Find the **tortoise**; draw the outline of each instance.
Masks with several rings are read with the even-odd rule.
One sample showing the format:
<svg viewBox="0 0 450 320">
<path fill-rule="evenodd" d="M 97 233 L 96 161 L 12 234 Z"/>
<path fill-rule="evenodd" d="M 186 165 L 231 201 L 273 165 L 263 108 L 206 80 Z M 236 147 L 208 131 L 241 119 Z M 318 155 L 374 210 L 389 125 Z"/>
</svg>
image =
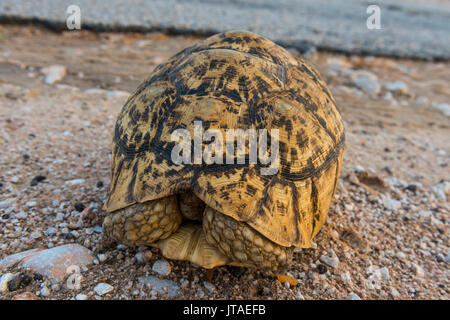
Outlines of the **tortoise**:
<svg viewBox="0 0 450 320">
<path fill-rule="evenodd" d="M 325 222 L 336 188 L 343 156 L 345 139 L 343 123 L 334 98 L 316 69 L 301 58 L 295 59 L 284 48 L 257 34 L 245 31 L 229 31 L 212 36 L 176 54 L 166 62 L 156 67 L 152 74 L 140 84 L 124 105 L 117 118 L 113 139 L 110 191 L 103 207 L 108 212 L 102 225 L 106 236 L 130 246 L 148 245 L 159 248 L 166 258 L 190 261 L 207 269 L 225 265 L 275 269 L 291 263 L 294 248 L 309 248 L 314 237 Z M 224 134 L 230 129 L 278 130 L 278 140 L 278 170 L 272 174 L 261 174 L 267 163 L 238 161 L 237 154 L 225 163 L 173 162 L 172 153 L 177 144 L 171 133 L 181 128 L 194 135 L 196 121 L 201 122 L 205 129 L 213 129 Z M 245 141 L 245 161 L 249 158 L 249 142 Z M 204 151 L 210 144 L 202 140 L 200 146 Z M 187 160 L 192 160 L 192 154 L 186 151 Z"/>
</svg>

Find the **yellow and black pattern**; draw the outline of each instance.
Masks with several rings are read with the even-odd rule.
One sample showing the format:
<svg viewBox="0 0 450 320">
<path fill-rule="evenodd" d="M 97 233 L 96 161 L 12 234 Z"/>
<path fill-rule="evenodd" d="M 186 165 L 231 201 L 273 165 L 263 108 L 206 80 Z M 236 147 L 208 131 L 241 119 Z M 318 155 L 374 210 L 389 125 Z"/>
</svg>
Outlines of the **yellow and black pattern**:
<svg viewBox="0 0 450 320">
<path fill-rule="evenodd" d="M 331 93 L 314 68 L 304 61 L 294 59 L 287 51 L 261 36 L 246 31 L 232 31 L 213 36 L 179 53 L 157 68 L 132 94 L 118 116 L 114 133 L 110 192 L 104 208 L 111 212 L 131 205 L 190 191 L 215 210 L 247 224 L 270 240 L 282 246 L 310 247 L 310 241 L 324 223 L 336 186 L 344 149 L 344 126 Z M 204 130 L 212 128 L 219 129 L 225 137 L 226 129 L 275 129 L 279 129 L 279 145 L 280 165 L 278 173 L 270 176 L 260 175 L 260 164 L 174 164 L 171 159 L 171 152 L 175 144 L 171 139 L 171 133 L 177 129 L 187 129 L 193 138 L 194 121 L 202 121 Z"/>
</svg>

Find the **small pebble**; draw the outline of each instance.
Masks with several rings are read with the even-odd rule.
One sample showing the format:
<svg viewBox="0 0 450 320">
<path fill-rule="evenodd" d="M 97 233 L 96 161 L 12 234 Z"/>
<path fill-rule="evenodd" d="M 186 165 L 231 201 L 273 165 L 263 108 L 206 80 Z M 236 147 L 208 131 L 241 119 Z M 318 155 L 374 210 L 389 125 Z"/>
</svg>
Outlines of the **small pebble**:
<svg viewBox="0 0 450 320">
<path fill-rule="evenodd" d="M 51 291 L 48 287 L 44 286 L 40 291 L 40 295 L 44 297 L 46 297 L 50 296 L 51 292 Z"/>
<path fill-rule="evenodd" d="M 35 186 L 46 179 L 46 177 L 41 175 L 37 175 L 39 176 L 35 176 L 32 180 L 30 184 L 31 186 Z"/>
<path fill-rule="evenodd" d="M 105 262 L 108 258 L 109 257 L 105 254 L 98 254 L 97 257 L 100 262 Z"/>
<path fill-rule="evenodd" d="M 99 283 L 94 287 L 94 291 L 100 296 L 104 295 L 114 290 L 114 287 L 106 283 Z"/>
<path fill-rule="evenodd" d="M 165 260 L 158 260 L 153 264 L 152 269 L 155 273 L 157 273 L 161 275 L 168 276 L 171 272 L 171 267 L 169 263 Z"/>
<path fill-rule="evenodd" d="M 337 268 L 339 264 L 339 259 L 336 257 L 330 257 L 323 255 L 319 258 L 320 261 L 329 266 L 333 268 Z"/>
<path fill-rule="evenodd" d="M 51 227 L 47 229 L 43 232 L 48 236 L 52 236 L 56 234 L 57 233 L 57 229 L 53 227 Z"/>
<path fill-rule="evenodd" d="M 319 274 L 324 274 L 328 271 L 327 267 L 323 264 L 320 264 L 317 266 Z"/>
<path fill-rule="evenodd" d="M 394 297 L 396 297 L 400 295 L 400 294 L 396 289 L 392 287 L 391 290 L 391 295 Z"/>
<path fill-rule="evenodd" d="M 81 212 L 85 209 L 85 207 L 83 203 L 78 202 L 74 204 L 74 207 L 76 211 Z"/>
<path fill-rule="evenodd" d="M 15 275 L 11 273 L 5 273 L 7 274 L 3 274 L 0 279 L 0 293 L 6 293 L 9 291 L 9 287 L 8 283 L 11 281 L 15 278 Z"/>
<path fill-rule="evenodd" d="M 295 299 L 298 300 L 304 300 L 304 296 L 300 293 L 302 292 L 297 292 L 295 296 Z"/>
<path fill-rule="evenodd" d="M 361 299 L 357 294 L 353 293 L 352 293 L 348 296 L 347 300 L 361 300 Z"/>
<path fill-rule="evenodd" d="M 204 286 L 207 290 L 210 293 L 216 292 L 214 291 L 216 290 L 214 285 L 206 281 L 204 281 Z"/>
<path fill-rule="evenodd" d="M 43 68 L 40 70 L 43 75 L 44 73 L 45 77 L 44 82 L 47 84 L 53 84 L 63 79 L 67 72 L 67 70 L 65 66 L 61 65 L 52 65 Z"/>
</svg>

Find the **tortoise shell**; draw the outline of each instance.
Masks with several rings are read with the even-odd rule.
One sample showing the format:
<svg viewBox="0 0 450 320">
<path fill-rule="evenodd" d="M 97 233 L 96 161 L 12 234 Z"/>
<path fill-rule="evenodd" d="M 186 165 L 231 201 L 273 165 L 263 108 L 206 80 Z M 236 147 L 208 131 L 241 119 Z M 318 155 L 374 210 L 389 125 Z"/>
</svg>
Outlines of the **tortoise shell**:
<svg viewBox="0 0 450 320">
<path fill-rule="evenodd" d="M 326 218 L 336 188 L 344 150 L 344 127 L 332 94 L 313 67 L 303 60 L 293 58 L 285 49 L 254 33 L 242 31 L 230 31 L 213 36 L 177 54 L 166 63 L 159 65 L 128 99 L 117 119 L 113 140 L 110 193 L 103 208 L 111 212 L 134 204 L 165 197 L 190 190 L 210 207 L 239 221 L 245 222 L 270 240 L 283 246 L 310 247 L 310 240 L 316 235 Z M 180 128 L 188 130 L 193 138 L 194 121 L 202 121 L 204 129 L 217 129 L 224 133 L 228 129 L 279 129 L 279 171 L 273 175 L 261 175 L 261 164 L 176 164 L 170 159 L 175 143 L 171 138 L 171 133 Z"/>
</svg>

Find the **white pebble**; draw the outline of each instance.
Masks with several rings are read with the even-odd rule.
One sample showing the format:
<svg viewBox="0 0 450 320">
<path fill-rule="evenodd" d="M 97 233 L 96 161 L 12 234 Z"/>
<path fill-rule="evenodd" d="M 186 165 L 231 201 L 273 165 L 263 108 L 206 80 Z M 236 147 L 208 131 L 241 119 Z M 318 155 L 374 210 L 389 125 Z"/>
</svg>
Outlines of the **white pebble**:
<svg viewBox="0 0 450 320">
<path fill-rule="evenodd" d="M 66 181 L 65 183 L 71 185 L 75 185 L 82 184 L 86 181 L 85 180 L 80 178 L 78 179 L 74 179 Z"/>
<path fill-rule="evenodd" d="M 0 293 L 5 293 L 9 291 L 8 287 L 8 283 L 13 279 L 14 279 L 14 274 L 10 273 L 5 273 L 7 274 L 2 275 L 0 279 Z"/>
<path fill-rule="evenodd" d="M 51 293 L 50 289 L 48 287 L 44 286 L 40 291 L 40 295 L 44 297 L 48 297 Z"/>
<path fill-rule="evenodd" d="M 320 261 L 333 268 L 337 268 L 339 264 L 339 259 L 336 257 L 330 257 L 323 255 L 319 258 Z"/>
<path fill-rule="evenodd" d="M 100 283 L 95 286 L 94 291 L 100 296 L 101 296 L 110 292 L 114 290 L 114 287 L 106 283 Z"/>
<path fill-rule="evenodd" d="M 295 299 L 298 300 L 304 300 L 304 296 L 300 293 L 302 292 L 297 292 L 295 296 Z"/>
<path fill-rule="evenodd" d="M 361 300 L 361 299 L 357 294 L 353 293 L 352 293 L 348 296 L 347 300 Z"/>
<path fill-rule="evenodd" d="M 77 300 L 87 300 L 88 298 L 89 297 L 85 294 L 76 294 L 78 295 L 74 298 Z"/>
<path fill-rule="evenodd" d="M 167 276 L 169 275 L 171 271 L 171 267 L 169 263 L 165 260 L 158 260 L 153 264 L 152 269 L 153 271 L 161 275 Z"/>
</svg>

